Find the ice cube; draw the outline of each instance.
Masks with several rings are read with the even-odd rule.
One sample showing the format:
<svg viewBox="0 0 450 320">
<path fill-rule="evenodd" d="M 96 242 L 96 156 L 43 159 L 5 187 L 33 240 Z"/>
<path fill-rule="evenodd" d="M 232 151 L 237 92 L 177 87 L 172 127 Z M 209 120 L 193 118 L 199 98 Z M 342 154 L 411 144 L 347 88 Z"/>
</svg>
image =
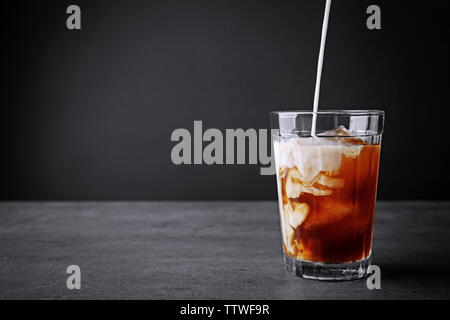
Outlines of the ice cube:
<svg viewBox="0 0 450 320">
<path fill-rule="evenodd" d="M 362 145 L 363 145 L 367 143 L 363 140 L 357 137 L 353 137 L 352 138 L 351 133 L 345 126 L 341 125 L 336 128 L 332 130 L 326 131 L 317 135 L 320 137 L 327 137 L 327 140 L 336 142 L 341 145 L 355 146 Z"/>
<path fill-rule="evenodd" d="M 350 134 L 350 132 L 342 125 L 341 125 L 336 128 L 332 130 L 331 130 L 318 134 L 318 136 L 329 136 L 333 137 L 338 136 L 349 136 Z"/>
<path fill-rule="evenodd" d="M 309 208 L 308 204 L 304 203 L 297 203 L 293 202 L 295 203 L 287 203 L 284 207 L 288 220 L 289 225 L 293 228 L 297 228 L 306 218 L 309 212 Z"/>
<path fill-rule="evenodd" d="M 300 196 L 301 192 L 301 183 L 299 183 L 300 179 L 302 178 L 300 173 L 297 168 L 292 168 L 288 170 L 288 171 L 286 179 L 286 196 L 289 198 L 296 198 Z"/>
<path fill-rule="evenodd" d="M 332 185 L 338 187 L 344 182 L 340 179 L 332 178 L 323 178 L 322 179 L 320 175 L 316 175 L 311 181 L 305 181 L 303 177 L 297 168 L 292 168 L 288 170 L 286 181 L 286 196 L 291 199 L 300 197 L 301 193 L 307 193 L 312 194 L 316 196 L 324 196 L 332 194 L 332 190 L 318 188 L 312 185 L 316 182 L 320 180 L 319 184 L 325 186 Z"/>
<path fill-rule="evenodd" d="M 347 206 L 341 203 L 333 201 L 328 202 L 330 203 L 321 203 L 321 208 L 322 214 L 315 213 L 310 215 L 307 220 L 303 224 L 303 228 L 310 230 L 328 224 L 332 224 L 337 222 L 351 215 L 353 210 L 352 207 Z"/>
<path fill-rule="evenodd" d="M 334 189 L 339 189 L 343 188 L 344 184 L 344 180 L 343 179 L 331 177 L 321 173 L 319 176 L 319 177 L 316 182 L 317 183 L 323 186 Z"/>
</svg>

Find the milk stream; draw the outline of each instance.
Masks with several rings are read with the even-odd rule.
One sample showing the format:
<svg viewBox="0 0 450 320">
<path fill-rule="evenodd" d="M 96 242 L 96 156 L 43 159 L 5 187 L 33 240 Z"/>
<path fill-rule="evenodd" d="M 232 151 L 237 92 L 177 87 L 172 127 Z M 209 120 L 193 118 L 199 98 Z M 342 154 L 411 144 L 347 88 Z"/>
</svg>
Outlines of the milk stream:
<svg viewBox="0 0 450 320">
<path fill-rule="evenodd" d="M 321 42 L 318 61 L 316 82 L 314 99 L 313 110 L 313 114 L 311 130 L 311 136 L 316 136 L 316 126 L 318 107 L 319 104 L 320 88 L 321 79 L 323 63 L 326 39 L 328 26 L 329 16 L 331 5 L 331 0 L 327 0 L 326 3 L 323 24 L 322 29 Z"/>
</svg>

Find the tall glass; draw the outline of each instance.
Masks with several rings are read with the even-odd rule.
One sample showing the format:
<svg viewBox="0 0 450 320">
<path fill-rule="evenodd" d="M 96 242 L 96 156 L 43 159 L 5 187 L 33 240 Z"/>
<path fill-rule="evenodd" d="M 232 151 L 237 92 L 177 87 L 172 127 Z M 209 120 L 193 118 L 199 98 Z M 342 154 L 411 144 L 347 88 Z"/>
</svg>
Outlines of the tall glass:
<svg viewBox="0 0 450 320">
<path fill-rule="evenodd" d="M 272 129 L 276 129 L 273 138 L 279 206 L 285 263 L 289 273 L 306 278 L 325 280 L 350 280 L 364 277 L 371 262 L 372 235 L 377 186 L 381 139 L 385 112 L 377 110 L 342 110 L 338 111 L 321 111 L 315 114 L 309 111 L 293 111 L 271 112 Z M 310 131 L 315 122 L 315 133 Z"/>
</svg>

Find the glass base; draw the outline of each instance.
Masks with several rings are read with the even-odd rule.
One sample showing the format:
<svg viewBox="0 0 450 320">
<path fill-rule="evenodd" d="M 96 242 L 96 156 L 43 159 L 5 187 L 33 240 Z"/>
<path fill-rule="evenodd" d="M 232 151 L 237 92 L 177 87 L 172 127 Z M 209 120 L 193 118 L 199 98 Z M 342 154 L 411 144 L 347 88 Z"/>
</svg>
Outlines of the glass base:
<svg viewBox="0 0 450 320">
<path fill-rule="evenodd" d="M 319 263 L 302 260 L 298 260 L 284 254 L 284 259 L 288 273 L 295 276 L 310 279 L 334 281 L 352 280 L 364 278 L 367 275 L 368 269 L 371 264 L 371 254 L 365 259 L 355 262 L 337 264 Z"/>
</svg>

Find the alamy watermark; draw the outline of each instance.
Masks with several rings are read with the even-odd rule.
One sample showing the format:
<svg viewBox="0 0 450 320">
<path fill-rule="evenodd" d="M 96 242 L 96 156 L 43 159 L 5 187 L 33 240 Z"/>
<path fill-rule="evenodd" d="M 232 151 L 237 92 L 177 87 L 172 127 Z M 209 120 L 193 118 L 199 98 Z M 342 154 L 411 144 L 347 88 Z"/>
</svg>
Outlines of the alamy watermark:
<svg viewBox="0 0 450 320">
<path fill-rule="evenodd" d="M 366 25 L 369 30 L 377 30 L 381 29 L 381 10 L 379 6 L 377 5 L 371 5 L 367 8 L 366 13 L 371 15 L 366 19 Z"/>
<path fill-rule="evenodd" d="M 77 290 L 81 289 L 81 270 L 79 266 L 77 265 L 71 265 L 67 267 L 66 272 L 66 273 L 71 275 L 66 279 L 66 285 L 67 289 L 72 290 L 77 289 Z"/>
<path fill-rule="evenodd" d="M 211 165 L 237 165 L 248 164 L 265 166 L 260 169 L 260 175 L 271 175 L 275 174 L 275 170 L 273 158 L 273 149 L 270 136 L 275 130 L 248 128 L 250 129 L 225 129 L 225 133 L 218 129 L 214 128 L 210 128 L 204 131 L 202 121 L 194 121 L 192 134 L 187 128 L 179 128 L 174 130 L 171 135 L 171 141 L 176 142 L 171 151 L 171 161 L 177 165 L 198 165 L 202 164 Z"/>
<path fill-rule="evenodd" d="M 381 289 L 381 270 L 379 266 L 375 265 L 370 265 L 367 271 L 369 275 L 366 281 L 367 288 L 370 290 L 377 289 Z"/>
<path fill-rule="evenodd" d="M 66 12 L 67 14 L 71 14 L 67 17 L 66 22 L 66 27 L 70 30 L 80 30 L 81 28 L 81 10 L 79 6 L 77 5 L 71 5 L 67 7 Z"/>
</svg>

